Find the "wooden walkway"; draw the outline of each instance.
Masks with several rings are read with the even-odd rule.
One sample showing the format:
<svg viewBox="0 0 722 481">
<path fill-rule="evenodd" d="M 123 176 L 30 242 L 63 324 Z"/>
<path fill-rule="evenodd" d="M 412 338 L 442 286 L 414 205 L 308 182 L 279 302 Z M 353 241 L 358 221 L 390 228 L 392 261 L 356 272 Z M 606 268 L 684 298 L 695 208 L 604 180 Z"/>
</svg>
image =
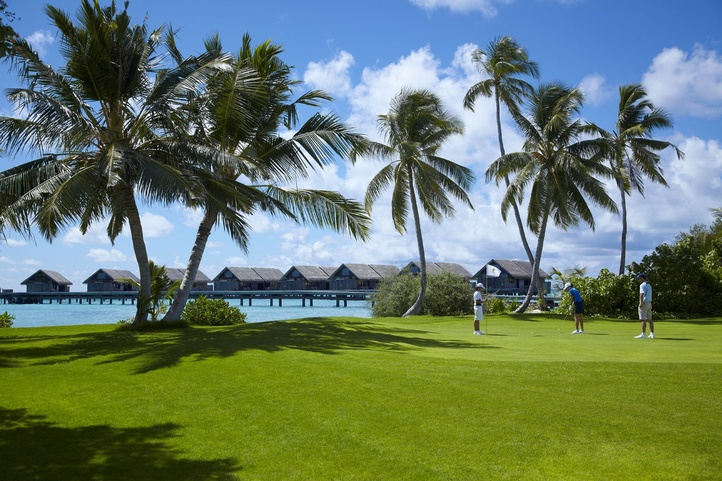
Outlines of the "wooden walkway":
<svg viewBox="0 0 722 481">
<path fill-rule="evenodd" d="M 249 306 L 252 306 L 254 301 L 268 301 L 270 306 L 282 306 L 285 299 L 300 299 L 303 307 L 307 306 L 313 307 L 314 300 L 328 300 L 335 301 L 337 307 L 347 307 L 349 301 L 368 301 L 373 291 L 337 291 L 315 290 L 265 290 L 261 291 L 192 291 L 189 299 L 194 299 L 200 296 L 205 296 L 210 299 L 222 298 L 226 300 L 235 299 L 239 300 L 242 307 L 247 300 Z M 113 302 L 135 304 L 138 294 L 137 292 L 37 292 L 23 293 L 17 292 L 9 293 L 3 291 L 0 295 L 0 304 L 58 304 L 67 303 L 90 304 L 94 302 L 112 304 Z"/>
</svg>

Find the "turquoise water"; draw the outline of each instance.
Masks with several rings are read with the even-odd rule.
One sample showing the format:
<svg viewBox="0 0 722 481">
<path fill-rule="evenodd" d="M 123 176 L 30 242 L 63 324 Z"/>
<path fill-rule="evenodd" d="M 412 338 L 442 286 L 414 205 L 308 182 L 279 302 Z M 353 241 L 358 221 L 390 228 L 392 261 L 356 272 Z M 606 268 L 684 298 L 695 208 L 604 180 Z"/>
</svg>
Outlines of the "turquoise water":
<svg viewBox="0 0 722 481">
<path fill-rule="evenodd" d="M 112 304 L 95 302 L 90 304 L 65 303 L 59 304 L 0 304 L 0 313 L 7 312 L 15 316 L 12 328 L 25 327 L 58 326 L 88 324 L 114 324 L 121 320 L 133 317 L 135 313 L 135 305 L 121 304 L 117 301 Z M 260 322 L 315 317 L 333 317 L 337 316 L 370 318 L 371 314 L 368 303 L 360 301 L 349 302 L 347 307 L 336 307 L 334 300 L 316 300 L 313 307 L 301 305 L 301 300 L 285 300 L 280 308 L 276 300 L 274 306 L 267 305 L 268 300 L 259 305 L 259 300 L 252 306 L 241 306 L 239 300 L 230 300 L 229 304 L 239 308 L 247 314 L 247 322 Z"/>
</svg>

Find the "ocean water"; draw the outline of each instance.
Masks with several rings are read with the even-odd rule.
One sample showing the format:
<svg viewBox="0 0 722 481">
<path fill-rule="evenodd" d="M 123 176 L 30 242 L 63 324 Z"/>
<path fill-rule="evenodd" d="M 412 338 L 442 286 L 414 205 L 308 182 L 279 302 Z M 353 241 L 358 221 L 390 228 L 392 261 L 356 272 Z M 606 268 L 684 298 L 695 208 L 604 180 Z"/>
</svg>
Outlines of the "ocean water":
<svg viewBox="0 0 722 481">
<path fill-rule="evenodd" d="M 92 324 L 115 324 L 121 320 L 133 317 L 137 308 L 129 303 L 124 305 L 117 301 L 110 305 L 106 301 L 103 305 L 96 302 L 89 304 L 66 303 L 58 304 L 0 304 L 0 313 L 7 312 L 15 317 L 12 328 Z M 314 317 L 333 317 L 337 316 L 371 318 L 371 311 L 368 303 L 364 301 L 349 301 L 347 307 L 337 307 L 334 300 L 315 300 L 313 307 L 301 305 L 301 300 L 284 299 L 283 306 L 278 306 L 278 301 L 271 307 L 269 301 L 260 302 L 256 300 L 253 306 L 241 305 L 239 300 L 228 300 L 229 304 L 236 307 L 247 314 L 247 322 L 261 322 Z"/>
</svg>

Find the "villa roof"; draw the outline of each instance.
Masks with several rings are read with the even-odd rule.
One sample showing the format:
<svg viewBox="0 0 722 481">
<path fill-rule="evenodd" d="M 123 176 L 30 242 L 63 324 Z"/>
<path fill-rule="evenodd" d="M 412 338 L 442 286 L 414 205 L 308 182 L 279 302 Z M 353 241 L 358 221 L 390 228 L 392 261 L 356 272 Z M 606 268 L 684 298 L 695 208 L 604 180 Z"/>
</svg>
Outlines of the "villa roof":
<svg viewBox="0 0 722 481">
<path fill-rule="evenodd" d="M 56 271 L 41 269 L 34 273 L 20 284 L 27 285 L 31 280 L 34 277 L 39 273 L 42 273 L 54 282 L 59 285 L 72 285 L 73 283 L 69 280 Z"/>
<path fill-rule="evenodd" d="M 349 264 L 343 264 L 336 269 L 331 276 L 335 276 L 342 268 L 346 267 L 353 275 L 359 279 L 370 280 L 380 280 L 380 279 L 393 276 L 399 273 L 400 269 L 397 267 L 392 265 L 372 264 L 360 264 L 353 263 Z"/>
<path fill-rule="evenodd" d="M 269 282 L 279 281 L 283 274 L 278 268 L 263 268 L 255 267 L 257 268 L 245 267 L 225 267 L 213 280 L 215 281 L 220 280 L 222 274 L 226 271 L 230 271 L 239 281 Z"/>
<path fill-rule="evenodd" d="M 516 279 L 531 279 L 533 267 L 529 261 L 498 259 L 491 259 L 482 269 L 482 270 L 488 265 L 495 265 Z M 541 267 L 539 270 L 539 274 L 542 279 L 550 277 Z"/>
<path fill-rule="evenodd" d="M 176 268 L 166 268 L 166 275 L 170 281 L 174 281 L 178 280 L 182 281 L 185 275 L 186 269 Z M 199 270 L 197 270 L 194 283 L 210 283 L 211 279 L 207 277 L 204 273 Z"/>
<path fill-rule="evenodd" d="M 440 274 L 445 272 L 449 272 L 464 278 L 471 278 L 472 276 L 469 271 L 458 263 L 440 262 L 430 262 L 426 261 L 426 270 L 427 274 Z M 420 269 L 420 261 L 412 261 L 403 268 L 402 271 L 409 269 L 413 266 L 415 266 Z"/>
<path fill-rule="evenodd" d="M 112 281 L 116 281 L 119 279 L 131 279 L 136 282 L 140 282 L 139 278 L 131 272 L 127 270 L 106 269 L 102 268 L 99 269 L 83 282 L 85 284 L 91 282 L 96 275 L 101 272 L 105 273 Z"/>
<path fill-rule="evenodd" d="M 326 281 L 336 269 L 336 267 L 330 267 L 308 266 L 304 265 L 300 266 L 296 265 L 291 267 L 280 279 L 287 279 L 290 274 L 295 270 L 299 272 L 307 281 Z"/>
</svg>

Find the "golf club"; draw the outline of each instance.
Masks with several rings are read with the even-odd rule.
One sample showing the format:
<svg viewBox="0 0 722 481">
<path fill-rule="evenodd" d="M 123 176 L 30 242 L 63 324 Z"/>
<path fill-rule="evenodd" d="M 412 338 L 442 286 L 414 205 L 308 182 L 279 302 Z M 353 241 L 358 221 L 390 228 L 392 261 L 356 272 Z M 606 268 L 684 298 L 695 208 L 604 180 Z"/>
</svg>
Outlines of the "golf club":
<svg viewBox="0 0 722 481">
<path fill-rule="evenodd" d="M 564 317 L 563 322 L 562 320 L 562 324 L 558 329 L 560 332 L 562 326 L 563 327 L 564 327 L 564 323 L 567 319 L 569 312 L 567 312 Z"/>
</svg>

